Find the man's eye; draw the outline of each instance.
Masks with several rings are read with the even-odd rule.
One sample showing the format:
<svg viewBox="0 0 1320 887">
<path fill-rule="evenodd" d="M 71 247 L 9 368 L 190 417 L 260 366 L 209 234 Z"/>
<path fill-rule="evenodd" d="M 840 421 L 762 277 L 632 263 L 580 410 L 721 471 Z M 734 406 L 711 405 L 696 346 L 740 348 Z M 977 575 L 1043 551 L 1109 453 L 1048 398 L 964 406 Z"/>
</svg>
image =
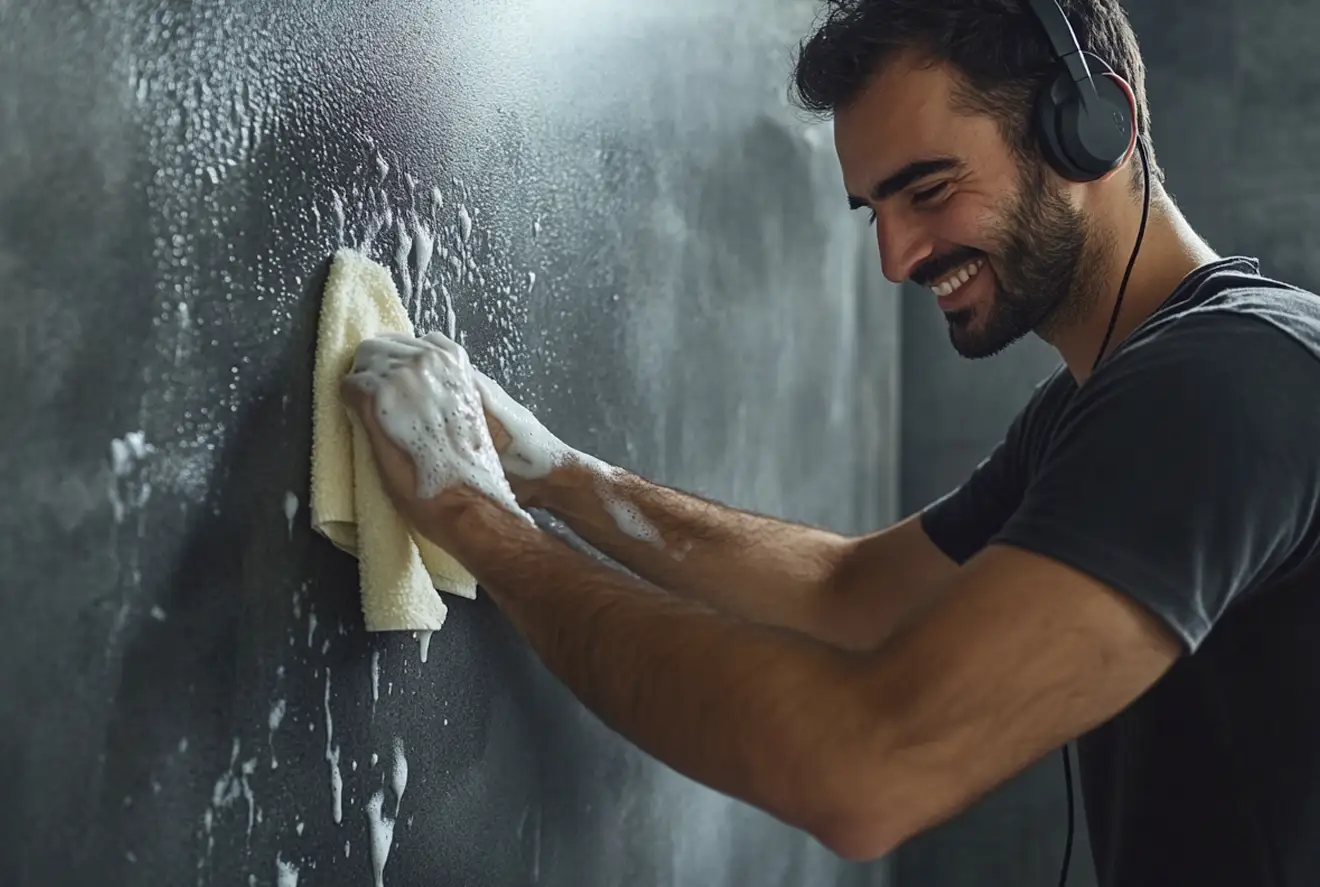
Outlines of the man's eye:
<svg viewBox="0 0 1320 887">
<path fill-rule="evenodd" d="M 926 202 L 935 198 L 946 189 L 948 182 L 942 182 L 932 187 L 912 194 L 912 202 L 918 204 Z"/>
</svg>

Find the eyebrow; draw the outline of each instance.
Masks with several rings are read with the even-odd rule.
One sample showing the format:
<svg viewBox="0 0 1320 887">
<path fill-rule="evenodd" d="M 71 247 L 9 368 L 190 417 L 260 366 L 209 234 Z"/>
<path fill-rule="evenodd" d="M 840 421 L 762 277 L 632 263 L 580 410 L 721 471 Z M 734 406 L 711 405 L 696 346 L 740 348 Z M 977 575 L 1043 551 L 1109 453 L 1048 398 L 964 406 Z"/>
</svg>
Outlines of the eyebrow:
<svg viewBox="0 0 1320 887">
<path fill-rule="evenodd" d="M 914 182 L 936 173 L 960 167 L 962 162 L 952 157 L 935 157 L 910 162 L 898 171 L 877 183 L 871 189 L 870 200 L 876 202 L 884 201 L 906 188 Z M 850 209 L 859 209 L 867 206 L 868 200 L 852 195 L 848 195 Z"/>
</svg>

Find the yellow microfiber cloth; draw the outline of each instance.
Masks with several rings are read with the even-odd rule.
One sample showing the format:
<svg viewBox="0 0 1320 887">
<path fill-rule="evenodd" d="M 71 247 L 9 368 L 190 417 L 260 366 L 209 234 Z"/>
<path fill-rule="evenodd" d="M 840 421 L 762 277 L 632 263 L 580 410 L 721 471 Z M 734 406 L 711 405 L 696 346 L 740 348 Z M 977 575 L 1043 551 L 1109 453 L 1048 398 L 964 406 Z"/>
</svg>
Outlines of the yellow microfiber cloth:
<svg viewBox="0 0 1320 887">
<path fill-rule="evenodd" d="M 320 312 L 313 385 L 313 430 L 310 507 L 312 528 L 358 559 L 363 610 L 367 631 L 415 630 L 429 631 L 441 628 L 448 611 L 437 590 L 474 599 L 476 594 L 476 580 L 451 556 L 415 532 L 396 511 L 382 486 L 365 431 L 351 416 L 339 397 L 339 384 L 351 368 L 359 342 L 386 332 L 415 334 L 388 270 L 357 251 L 341 248 L 333 258 Z"/>
</svg>

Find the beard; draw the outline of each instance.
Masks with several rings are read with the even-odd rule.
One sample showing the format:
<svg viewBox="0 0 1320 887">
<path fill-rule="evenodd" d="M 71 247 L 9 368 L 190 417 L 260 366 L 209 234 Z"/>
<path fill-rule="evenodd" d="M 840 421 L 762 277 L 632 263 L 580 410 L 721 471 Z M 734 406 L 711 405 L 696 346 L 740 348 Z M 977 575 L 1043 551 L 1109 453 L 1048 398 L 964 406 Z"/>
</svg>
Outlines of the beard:
<svg viewBox="0 0 1320 887">
<path fill-rule="evenodd" d="M 993 258 L 995 292 L 988 305 L 979 305 L 946 313 L 951 344 L 961 356 L 972 359 L 994 356 L 1032 331 L 1048 341 L 1052 332 L 1067 328 L 1082 319 L 1100 298 L 1105 239 L 1046 177 L 1042 164 L 1023 162 L 1022 186 L 991 239 L 996 246 L 990 255 L 969 248 L 938 260 L 940 266 L 920 275 L 926 281 L 979 257 Z"/>
</svg>

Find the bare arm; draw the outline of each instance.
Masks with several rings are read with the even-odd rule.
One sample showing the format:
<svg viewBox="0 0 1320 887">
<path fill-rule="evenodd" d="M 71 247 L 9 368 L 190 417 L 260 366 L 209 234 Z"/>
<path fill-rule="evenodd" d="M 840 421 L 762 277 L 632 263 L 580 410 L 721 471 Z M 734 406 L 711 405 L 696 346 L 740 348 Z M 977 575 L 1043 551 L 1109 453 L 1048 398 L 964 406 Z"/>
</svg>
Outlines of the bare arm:
<svg viewBox="0 0 1320 887">
<path fill-rule="evenodd" d="M 797 634 L 747 623 L 670 596 L 639 594 L 636 580 L 586 559 L 563 544 L 473 497 L 452 497 L 450 506 L 434 510 L 421 527 L 444 527 L 445 538 L 551 669 L 592 711 L 629 740 L 693 779 L 759 807 L 812 834 L 842 856 L 863 860 L 884 855 L 917 833 L 946 820 L 1044 754 L 1113 716 L 1145 691 L 1182 651 L 1178 641 L 1155 617 L 1121 594 L 1060 563 L 1012 548 L 992 547 L 957 572 L 923 618 L 910 622 L 883 649 L 865 654 L 838 650 Z"/>
<path fill-rule="evenodd" d="M 794 632 L 753 624 L 669 595 L 647 594 L 638 580 L 594 562 L 538 529 L 514 501 L 481 422 L 464 351 L 436 334 L 424 340 L 368 340 L 344 385 L 344 398 L 365 426 L 387 489 L 403 517 L 467 566 L 553 672 L 604 722 L 674 769 L 805 829 L 841 854 L 859 859 L 883 855 L 916 832 L 947 818 L 1042 754 L 1108 719 L 1136 699 L 1167 670 L 1183 649 L 1177 637 L 1149 611 L 1106 585 L 1062 563 L 1014 548 L 992 545 L 954 574 L 931 608 L 876 652 L 848 653 Z"/>
<path fill-rule="evenodd" d="M 935 590 L 953 574 L 956 565 L 932 544 L 914 516 L 884 530 L 857 538 L 747 512 L 647 481 L 585 458 L 568 460 L 537 482 L 518 485 L 523 504 L 548 509 L 592 545 L 658 587 L 751 621 L 798 631 L 839 647 L 863 650 L 878 647 L 902 621 L 933 599 Z"/>
</svg>

